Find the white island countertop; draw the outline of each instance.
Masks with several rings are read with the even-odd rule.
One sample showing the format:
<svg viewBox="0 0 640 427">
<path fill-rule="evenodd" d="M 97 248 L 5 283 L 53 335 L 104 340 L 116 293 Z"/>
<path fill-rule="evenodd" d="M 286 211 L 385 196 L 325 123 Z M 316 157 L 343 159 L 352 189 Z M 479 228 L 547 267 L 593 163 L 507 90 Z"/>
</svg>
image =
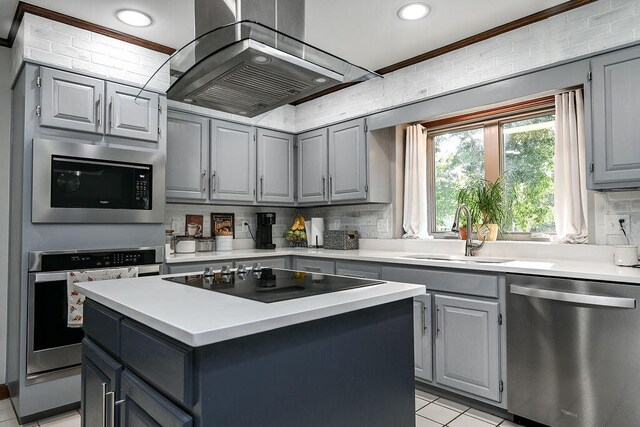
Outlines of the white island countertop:
<svg viewBox="0 0 640 427">
<path fill-rule="evenodd" d="M 74 284 L 75 289 L 89 298 L 166 335 L 192 347 L 197 347 L 305 322 L 337 315 L 417 296 L 425 293 L 425 286 L 392 282 L 272 303 L 264 303 L 167 281 L 160 276 L 100 281 Z"/>
<path fill-rule="evenodd" d="M 522 274 L 591 280 L 607 281 L 632 284 L 640 284 L 640 268 L 615 266 L 611 260 L 552 259 L 544 257 L 544 251 L 553 247 L 540 245 L 543 257 L 528 257 L 503 255 L 499 257 L 512 259 L 502 263 L 477 263 L 457 261 L 413 259 L 408 257 L 418 254 L 424 255 L 427 251 L 406 251 L 371 249 L 347 250 L 348 251 L 304 248 L 279 248 L 275 250 L 266 250 L 246 249 L 217 252 L 170 255 L 166 260 L 167 264 L 216 262 L 217 263 L 239 259 L 247 261 L 256 258 L 291 256 L 319 258 L 337 261 L 358 261 L 428 267 L 433 267 L 466 270 Z M 572 250 L 566 246 L 562 249 Z"/>
</svg>

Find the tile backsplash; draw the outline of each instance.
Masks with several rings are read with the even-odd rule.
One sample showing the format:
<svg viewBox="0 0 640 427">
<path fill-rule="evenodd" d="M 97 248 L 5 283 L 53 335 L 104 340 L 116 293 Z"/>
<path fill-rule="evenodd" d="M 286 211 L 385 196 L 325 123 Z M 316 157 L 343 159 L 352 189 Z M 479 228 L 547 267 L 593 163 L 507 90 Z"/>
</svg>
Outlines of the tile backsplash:
<svg viewBox="0 0 640 427">
<path fill-rule="evenodd" d="M 629 215 L 629 223 L 625 227 L 631 244 L 640 244 L 640 191 L 618 191 L 614 192 L 600 192 L 594 193 L 595 203 L 595 214 L 596 244 L 603 245 L 626 244 L 626 240 L 622 234 L 608 235 L 605 228 L 605 223 L 606 215 Z"/>
<path fill-rule="evenodd" d="M 355 229 L 359 231 L 359 237 L 369 239 L 388 239 L 392 238 L 392 230 L 391 232 L 393 210 L 391 204 L 371 204 L 367 205 L 346 205 L 306 208 L 302 208 L 301 212 L 307 220 L 317 215 L 317 216 L 324 218 L 325 230 L 336 230 Z"/>
</svg>

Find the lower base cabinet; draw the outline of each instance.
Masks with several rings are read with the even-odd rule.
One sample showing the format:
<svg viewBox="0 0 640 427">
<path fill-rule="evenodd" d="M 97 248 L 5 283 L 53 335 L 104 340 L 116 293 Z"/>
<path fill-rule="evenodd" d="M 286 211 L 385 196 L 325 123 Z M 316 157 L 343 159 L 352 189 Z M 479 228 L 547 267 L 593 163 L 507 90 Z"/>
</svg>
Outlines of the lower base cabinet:
<svg viewBox="0 0 640 427">
<path fill-rule="evenodd" d="M 85 338 L 83 342 L 82 375 L 82 409 L 82 427 L 115 427 L 119 426 L 126 427 L 150 426 L 189 427 L 193 425 L 191 416 L 186 413 L 131 372 L 126 369 L 105 351 L 91 340 Z"/>
<path fill-rule="evenodd" d="M 436 311 L 435 350 L 436 382 L 443 385 L 499 402 L 501 392 L 500 377 L 499 302 L 454 296 L 434 294 Z"/>
</svg>

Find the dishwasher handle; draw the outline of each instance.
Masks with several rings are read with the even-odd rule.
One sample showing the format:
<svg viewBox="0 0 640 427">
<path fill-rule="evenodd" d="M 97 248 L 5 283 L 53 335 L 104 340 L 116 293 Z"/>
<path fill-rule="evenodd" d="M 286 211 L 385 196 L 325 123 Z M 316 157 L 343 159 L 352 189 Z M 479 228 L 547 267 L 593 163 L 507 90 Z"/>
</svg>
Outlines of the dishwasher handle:
<svg viewBox="0 0 640 427">
<path fill-rule="evenodd" d="M 510 284 L 510 293 L 534 298 L 538 298 L 563 302 L 596 306 L 617 308 L 636 309 L 636 300 L 632 298 L 616 297 L 600 295 L 584 294 L 570 292 L 566 292 L 515 284 Z"/>
</svg>

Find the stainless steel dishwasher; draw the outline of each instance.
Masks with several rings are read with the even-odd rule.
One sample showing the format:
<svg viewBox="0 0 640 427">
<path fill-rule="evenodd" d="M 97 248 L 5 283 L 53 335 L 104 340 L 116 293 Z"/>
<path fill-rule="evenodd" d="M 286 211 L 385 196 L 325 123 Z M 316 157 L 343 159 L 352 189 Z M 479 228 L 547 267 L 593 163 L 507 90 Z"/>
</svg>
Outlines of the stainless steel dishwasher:
<svg viewBox="0 0 640 427">
<path fill-rule="evenodd" d="M 507 280 L 508 410 L 513 414 L 551 426 L 568 426 L 593 427 L 614 426 L 640 426 L 640 313 L 637 308 L 637 301 L 640 297 L 640 286 L 603 282 L 562 279 L 509 274 Z"/>
</svg>

